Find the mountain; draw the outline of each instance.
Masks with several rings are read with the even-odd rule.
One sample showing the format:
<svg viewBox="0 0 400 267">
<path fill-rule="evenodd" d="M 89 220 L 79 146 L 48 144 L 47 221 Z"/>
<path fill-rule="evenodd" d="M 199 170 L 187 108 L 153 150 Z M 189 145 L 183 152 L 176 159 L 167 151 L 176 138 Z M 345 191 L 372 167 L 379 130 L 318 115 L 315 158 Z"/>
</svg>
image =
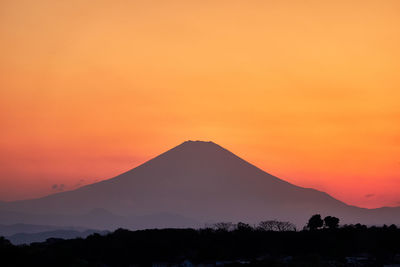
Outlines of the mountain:
<svg viewBox="0 0 400 267">
<path fill-rule="evenodd" d="M 253 223 L 263 220 L 274 219 L 291 221 L 301 227 L 312 214 L 332 215 L 341 218 L 343 223 L 388 224 L 394 223 L 400 224 L 400 208 L 385 208 L 370 210 L 347 205 L 325 193 L 312 189 L 296 186 L 269 174 L 247 162 L 213 142 L 187 141 L 176 147 L 137 167 L 114 178 L 82 187 L 72 191 L 63 192 L 37 199 L 4 203 L 0 204 L 0 220 L 4 223 L 26 223 L 62 225 L 109 229 L 121 226 L 132 228 L 199 226 L 216 221 L 243 221 Z"/>
<path fill-rule="evenodd" d="M 20 233 L 32 234 L 37 233 L 54 231 L 59 230 L 79 231 L 80 232 L 87 230 L 86 228 L 76 227 L 65 227 L 55 226 L 45 225 L 41 225 L 27 224 L 20 223 L 16 224 L 6 225 L 0 224 L 0 236 L 9 236 L 14 235 Z"/>
<path fill-rule="evenodd" d="M 87 230 L 83 231 L 65 230 L 55 230 L 51 231 L 32 233 L 20 233 L 14 234 L 10 236 L 6 236 L 6 239 L 10 241 L 11 243 L 15 245 L 30 244 L 36 242 L 43 242 L 50 238 L 63 239 L 86 238 L 86 237 L 95 233 L 105 235 L 109 233 L 108 231 Z"/>
</svg>

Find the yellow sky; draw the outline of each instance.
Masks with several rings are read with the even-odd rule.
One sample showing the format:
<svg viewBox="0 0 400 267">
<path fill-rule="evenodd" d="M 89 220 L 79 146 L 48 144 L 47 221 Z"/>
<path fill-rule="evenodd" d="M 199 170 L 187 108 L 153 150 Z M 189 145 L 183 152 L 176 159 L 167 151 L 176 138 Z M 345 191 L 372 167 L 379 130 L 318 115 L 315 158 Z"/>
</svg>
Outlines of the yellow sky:
<svg viewBox="0 0 400 267">
<path fill-rule="evenodd" d="M 27 198 L 51 193 L 53 184 L 64 184 L 66 190 L 100 179 L 108 178 L 132 167 L 188 139 L 212 140 L 269 172 L 296 184 L 323 190 L 348 203 L 368 207 L 387 205 L 400 205 L 400 48 L 400 1 L 394 1 L 161 1 L 100 1 L 0 0 L 0 200 Z"/>
</svg>

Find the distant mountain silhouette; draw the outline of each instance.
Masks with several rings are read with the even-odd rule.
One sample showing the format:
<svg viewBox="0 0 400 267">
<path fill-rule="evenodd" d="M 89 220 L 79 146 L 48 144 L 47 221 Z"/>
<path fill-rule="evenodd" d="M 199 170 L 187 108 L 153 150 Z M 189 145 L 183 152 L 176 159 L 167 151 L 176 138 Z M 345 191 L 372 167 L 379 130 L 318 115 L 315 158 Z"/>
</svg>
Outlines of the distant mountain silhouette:
<svg viewBox="0 0 400 267">
<path fill-rule="evenodd" d="M 21 233 L 31 234 L 45 232 L 60 230 L 65 230 L 82 232 L 88 230 L 87 228 L 77 227 L 66 227 L 47 225 L 41 225 L 27 224 L 20 223 L 16 224 L 6 225 L 0 224 L 0 236 L 9 236 Z"/>
<path fill-rule="evenodd" d="M 25 223 L 80 226 L 91 228 L 116 228 L 120 226 L 136 228 L 200 226 L 207 222 L 224 221 L 238 221 L 255 222 L 268 219 L 277 219 L 292 222 L 302 227 L 311 215 L 317 213 L 339 217 L 343 223 L 385 224 L 400 223 L 400 208 L 365 209 L 347 205 L 322 192 L 312 189 L 296 186 L 269 174 L 245 161 L 213 142 L 188 141 L 137 167 L 114 178 L 82 187 L 72 191 L 63 192 L 37 199 L 4 203 L 0 203 L 0 220 L 4 223 Z"/>
<path fill-rule="evenodd" d="M 96 233 L 104 235 L 110 232 L 107 231 L 89 230 L 81 231 L 67 230 L 55 230 L 51 231 L 32 233 L 20 233 L 14 234 L 10 236 L 5 236 L 13 245 L 30 244 L 36 242 L 43 242 L 50 238 L 68 239 L 81 238 L 85 238 L 90 235 Z"/>
</svg>

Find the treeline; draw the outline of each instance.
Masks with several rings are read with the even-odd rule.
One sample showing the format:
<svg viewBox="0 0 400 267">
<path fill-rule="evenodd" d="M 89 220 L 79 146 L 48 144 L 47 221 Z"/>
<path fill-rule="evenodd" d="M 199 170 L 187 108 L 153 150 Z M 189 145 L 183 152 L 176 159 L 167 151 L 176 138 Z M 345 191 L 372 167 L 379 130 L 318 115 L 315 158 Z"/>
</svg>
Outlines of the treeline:
<svg viewBox="0 0 400 267">
<path fill-rule="evenodd" d="M 271 220 L 262 221 L 257 225 L 252 225 L 241 222 L 235 224 L 231 222 L 220 222 L 210 225 L 206 225 L 206 227 L 218 231 L 251 230 L 256 231 L 275 231 L 279 232 L 286 231 L 297 231 L 296 227 L 293 223 L 285 221 Z M 340 226 L 340 219 L 336 217 L 332 216 L 327 216 L 323 219 L 320 214 L 316 214 L 311 216 L 307 223 L 302 230 L 305 231 L 311 230 L 312 231 L 324 229 L 336 229 L 340 228 L 349 229 L 366 229 L 369 227 L 360 223 L 354 224 L 347 224 Z M 397 226 L 393 224 L 389 226 L 383 224 L 382 229 L 389 229 L 396 230 Z M 380 227 L 375 226 L 371 226 L 370 229 L 376 229 Z"/>
<path fill-rule="evenodd" d="M 284 221 L 273 220 L 269 220 L 267 221 L 263 221 L 261 222 L 257 225 L 251 225 L 246 223 L 240 222 L 236 224 L 235 224 L 231 222 L 220 222 L 210 225 L 206 225 L 206 230 L 207 228 L 212 229 L 218 231 L 236 231 L 234 230 L 241 231 L 251 230 L 260 231 L 279 231 L 277 232 L 286 231 L 297 231 L 296 226 L 292 223 Z"/>
<path fill-rule="evenodd" d="M 329 227 L 330 220 L 321 219 L 323 224 L 313 216 L 307 224 L 307 230 L 296 231 L 292 224 L 286 222 L 272 221 L 264 221 L 255 226 L 244 223 L 218 223 L 202 229 L 159 229 L 132 231 L 120 229 L 106 235 L 93 234 L 84 239 L 80 238 L 68 240 L 54 239 L 49 239 L 45 242 L 21 246 L 14 246 L 5 239 L 0 237 L 0 266 L 150 266 L 195 265 L 199 264 L 218 265 L 301 266 L 350 266 L 356 261 L 360 261 L 354 266 L 378 266 L 400 263 L 400 231 L 396 226 L 368 227 L 360 224 L 341 226 Z M 317 222 L 318 227 L 313 227 L 313 222 Z"/>
</svg>

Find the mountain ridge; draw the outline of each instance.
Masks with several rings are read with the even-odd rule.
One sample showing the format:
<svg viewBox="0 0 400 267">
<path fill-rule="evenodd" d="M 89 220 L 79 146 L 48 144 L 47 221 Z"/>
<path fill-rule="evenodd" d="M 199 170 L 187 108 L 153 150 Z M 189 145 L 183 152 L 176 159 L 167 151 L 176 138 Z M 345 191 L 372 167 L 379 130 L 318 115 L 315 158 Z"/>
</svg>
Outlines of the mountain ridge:
<svg viewBox="0 0 400 267">
<path fill-rule="evenodd" d="M 70 191 L 66 191 L 40 198 L 0 204 L 0 210 L 35 214 L 39 217 L 44 214 L 52 214 L 56 216 L 75 216 L 77 225 L 88 227 L 98 226 L 87 215 L 93 210 L 100 209 L 104 211 L 99 217 L 106 217 L 108 211 L 113 226 L 119 217 L 124 218 L 146 216 L 153 214 L 174 214 L 178 217 L 182 216 L 192 222 L 217 221 L 245 221 L 252 222 L 265 219 L 281 219 L 304 225 L 306 218 L 315 213 L 320 213 L 341 217 L 345 223 L 359 222 L 370 223 L 388 223 L 389 219 L 395 223 L 400 223 L 400 216 L 392 215 L 397 209 L 380 209 L 370 210 L 349 205 L 321 191 L 297 186 L 268 173 L 213 142 L 195 141 L 186 141 L 134 168 L 112 178 L 105 180 Z M 381 217 L 373 218 L 372 213 L 380 214 Z M 42 223 L 39 219 L 34 223 Z"/>
</svg>

